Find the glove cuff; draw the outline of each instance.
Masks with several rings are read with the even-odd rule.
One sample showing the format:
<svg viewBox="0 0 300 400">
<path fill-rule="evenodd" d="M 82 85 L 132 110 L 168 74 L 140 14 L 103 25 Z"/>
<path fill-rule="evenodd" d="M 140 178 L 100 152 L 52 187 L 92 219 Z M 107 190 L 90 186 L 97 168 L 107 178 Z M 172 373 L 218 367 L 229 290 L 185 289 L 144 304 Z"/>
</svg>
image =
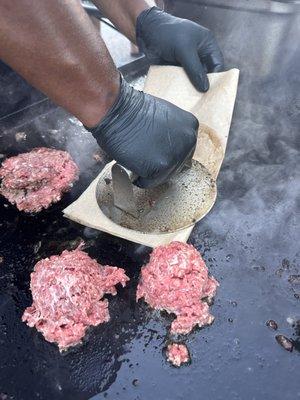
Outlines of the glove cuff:
<svg viewBox="0 0 300 400">
<path fill-rule="evenodd" d="M 142 107 L 144 100 L 144 93 L 137 90 L 127 83 L 120 73 L 120 89 L 119 94 L 115 102 L 105 116 L 98 125 L 92 128 L 85 128 L 90 131 L 100 146 L 106 151 L 107 144 L 115 134 L 120 134 L 131 120 L 133 120 Z"/>
<path fill-rule="evenodd" d="M 114 122 L 119 116 L 122 108 L 124 108 L 124 100 L 129 99 L 131 95 L 131 91 L 134 90 L 125 80 L 120 73 L 120 88 L 119 93 L 114 103 L 107 113 L 97 126 L 93 127 L 94 128 L 89 128 L 85 126 L 86 129 L 91 132 L 100 145 L 101 137 Z"/>
</svg>

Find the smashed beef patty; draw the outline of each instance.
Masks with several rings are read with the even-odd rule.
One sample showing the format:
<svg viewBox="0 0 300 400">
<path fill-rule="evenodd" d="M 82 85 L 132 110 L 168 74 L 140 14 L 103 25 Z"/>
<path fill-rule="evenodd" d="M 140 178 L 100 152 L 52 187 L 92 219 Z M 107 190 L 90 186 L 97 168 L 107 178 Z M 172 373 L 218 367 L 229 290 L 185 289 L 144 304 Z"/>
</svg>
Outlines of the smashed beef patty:
<svg viewBox="0 0 300 400">
<path fill-rule="evenodd" d="M 23 314 L 22 320 L 42 333 L 47 341 L 57 343 L 61 351 L 80 342 L 89 326 L 95 326 L 101 323 L 109 321 L 108 301 L 102 297 L 107 293 L 115 295 L 116 291 L 115 285 L 120 284 L 124 287 L 129 279 L 122 268 L 100 265 L 86 253 L 78 248 L 73 251 L 65 251 L 59 256 L 55 255 L 40 261 L 36 264 L 31 276 L 31 282 L 30 286 L 33 300 L 32 306 L 28 307 Z"/>
<path fill-rule="evenodd" d="M 181 365 L 186 363 L 190 361 L 190 357 L 188 349 L 186 345 L 177 343 L 172 343 L 167 346 L 166 354 L 167 358 L 168 361 L 173 365 L 177 367 L 180 367 Z"/>
<path fill-rule="evenodd" d="M 190 332 L 196 325 L 201 326 L 212 323 L 214 318 L 209 311 L 209 305 L 201 299 L 206 299 L 210 300 L 215 294 L 218 283 L 213 277 L 209 277 L 207 268 L 199 252 L 191 245 L 179 242 L 173 242 L 168 245 L 157 247 L 151 254 L 149 263 L 142 268 L 140 279 L 137 290 L 137 300 L 142 298 L 153 308 L 161 310 L 165 310 L 169 313 L 174 313 L 176 317 L 171 326 L 171 333 L 186 334 Z"/>
<path fill-rule="evenodd" d="M 20 211 L 31 212 L 38 212 L 49 207 L 53 203 L 58 202 L 61 198 L 63 193 L 69 190 L 74 181 L 78 179 L 79 171 L 78 167 L 67 152 L 59 150 L 44 148 L 43 147 L 34 149 L 27 153 L 20 154 L 17 156 L 9 158 L 4 161 L 0 169 L 0 177 L 2 181 L 0 192 L 10 203 L 15 204 Z"/>
</svg>

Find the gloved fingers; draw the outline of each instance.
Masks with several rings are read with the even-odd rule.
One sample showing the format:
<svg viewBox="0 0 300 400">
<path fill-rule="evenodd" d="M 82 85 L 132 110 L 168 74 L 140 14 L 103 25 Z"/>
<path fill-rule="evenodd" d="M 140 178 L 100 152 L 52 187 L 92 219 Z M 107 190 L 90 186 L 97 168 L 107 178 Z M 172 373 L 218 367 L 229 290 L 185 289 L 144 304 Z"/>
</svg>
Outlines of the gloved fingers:
<svg viewBox="0 0 300 400">
<path fill-rule="evenodd" d="M 205 68 L 207 72 L 219 72 L 224 70 L 224 59 L 222 53 L 217 45 L 214 49 L 208 54 L 204 56 L 201 56 L 201 51 L 199 48 L 198 53 L 203 65 Z"/>
<path fill-rule="evenodd" d="M 137 186 L 144 189 L 155 187 L 160 185 L 166 181 L 168 175 L 166 176 L 160 176 L 156 178 L 147 178 L 139 177 L 136 181 L 132 182 Z"/>
<path fill-rule="evenodd" d="M 168 178 L 172 172 L 173 168 L 174 170 L 176 169 L 176 165 L 170 170 L 171 169 L 166 169 L 165 171 L 157 173 L 155 176 L 151 177 L 143 177 L 141 176 L 136 179 L 133 183 L 137 186 L 144 189 L 158 186 L 164 183 L 168 180 Z"/>
<path fill-rule="evenodd" d="M 178 58 L 179 63 L 185 70 L 191 81 L 198 91 L 205 92 L 209 89 L 209 82 L 205 71 L 199 57 L 198 53 L 195 51 L 186 51 L 182 52 Z"/>
<path fill-rule="evenodd" d="M 184 159 L 185 160 L 181 161 L 171 169 L 167 171 L 166 172 L 166 173 L 158 176 L 154 178 L 146 178 L 140 177 L 133 183 L 137 186 L 144 189 L 158 186 L 168 181 L 171 177 L 177 173 L 181 172 L 183 169 L 191 166 L 192 158 L 194 154 L 196 146 L 196 144 L 193 148 Z"/>
</svg>

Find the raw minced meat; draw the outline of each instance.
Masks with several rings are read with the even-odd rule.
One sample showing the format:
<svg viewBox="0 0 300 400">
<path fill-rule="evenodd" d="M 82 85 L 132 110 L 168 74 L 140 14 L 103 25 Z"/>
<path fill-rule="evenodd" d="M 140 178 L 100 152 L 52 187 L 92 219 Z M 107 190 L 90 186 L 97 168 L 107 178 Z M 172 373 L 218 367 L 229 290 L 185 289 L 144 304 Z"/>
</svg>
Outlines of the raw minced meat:
<svg viewBox="0 0 300 400">
<path fill-rule="evenodd" d="M 0 169 L 0 177 L 2 181 L 0 192 L 10 203 L 15 204 L 20 211 L 31 212 L 40 212 L 43 208 L 47 208 L 53 203 L 58 202 L 61 198 L 63 193 L 69 190 L 74 181 L 78 179 L 79 169 L 68 153 L 64 151 L 46 148 L 41 147 L 8 159 L 4 161 Z"/>
<path fill-rule="evenodd" d="M 173 242 L 168 245 L 156 247 L 150 257 L 149 263 L 142 268 L 140 279 L 137 290 L 137 300 L 142 298 L 153 308 L 161 310 L 165 310 L 176 315 L 176 319 L 172 322 L 171 329 L 171 333 L 186 334 L 190 332 L 197 324 L 200 327 L 212 323 L 214 318 L 209 311 L 209 305 L 203 299 L 212 299 L 215 294 L 218 283 L 213 277 L 209 277 L 207 268 L 199 252 L 191 245 L 179 242 Z"/>
<path fill-rule="evenodd" d="M 172 343 L 167 346 L 166 352 L 167 360 L 172 364 L 177 367 L 180 367 L 181 365 L 186 363 L 190 361 L 190 357 L 188 349 L 186 345 L 177 343 Z"/>
<path fill-rule="evenodd" d="M 122 268 L 100 265 L 86 253 L 79 248 L 72 251 L 65 250 L 60 256 L 56 255 L 42 260 L 37 263 L 31 276 L 31 289 L 33 301 L 32 305 L 25 310 L 22 320 L 42 333 L 47 341 L 56 342 L 61 350 L 80 343 L 88 327 L 109 321 L 108 301 L 102 297 L 107 293 L 116 294 L 115 286 L 120 283 L 124 287 L 129 279 Z"/>
</svg>

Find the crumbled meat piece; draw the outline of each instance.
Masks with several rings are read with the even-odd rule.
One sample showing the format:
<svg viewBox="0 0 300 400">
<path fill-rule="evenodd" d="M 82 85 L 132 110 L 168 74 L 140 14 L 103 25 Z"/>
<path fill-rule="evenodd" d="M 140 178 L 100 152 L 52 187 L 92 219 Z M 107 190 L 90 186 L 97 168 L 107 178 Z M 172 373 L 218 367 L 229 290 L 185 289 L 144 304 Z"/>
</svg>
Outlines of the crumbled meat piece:
<svg viewBox="0 0 300 400">
<path fill-rule="evenodd" d="M 5 160 L 0 169 L 0 177 L 2 181 L 0 192 L 10 202 L 16 205 L 20 211 L 31 212 L 38 212 L 44 208 L 48 208 L 53 203 L 58 202 L 61 198 L 63 193 L 69 190 L 75 180 L 77 180 L 79 171 L 77 166 L 67 152 L 63 151 L 45 148 L 37 148 L 33 150 Z"/>
<path fill-rule="evenodd" d="M 272 320 L 268 320 L 266 323 L 266 325 L 270 328 L 274 330 L 277 330 L 278 328 L 278 323 L 277 325 L 276 321 Z"/>
<path fill-rule="evenodd" d="M 102 160 L 103 162 L 103 160 L 100 154 L 96 153 L 93 154 L 93 159 L 98 163 L 100 163 Z"/>
<path fill-rule="evenodd" d="M 15 134 L 15 138 L 17 142 L 20 142 L 26 139 L 27 136 L 25 132 L 18 132 Z"/>
<path fill-rule="evenodd" d="M 185 344 L 172 343 L 167 346 L 166 354 L 167 358 L 168 361 L 173 365 L 177 367 L 180 367 L 181 365 L 190 361 L 190 358 L 188 349 Z"/>
<path fill-rule="evenodd" d="M 286 350 L 290 352 L 292 352 L 294 346 L 292 341 L 284 336 L 285 335 L 276 335 L 275 338 L 278 343 L 279 344 Z"/>
<path fill-rule="evenodd" d="M 179 242 L 172 242 L 170 245 L 156 247 L 152 253 L 148 264 L 142 268 L 140 279 L 137 290 L 137 300 L 144 298 L 147 303 L 153 308 L 161 310 L 165 310 L 169 313 L 174 313 L 176 317 L 171 326 L 171 333 L 186 334 L 190 332 L 196 325 L 201 326 L 212 323 L 214 318 L 209 312 L 209 306 L 206 301 L 201 301 L 206 298 L 211 299 L 215 294 L 218 283 L 213 277 L 209 277 L 207 268 L 201 256 L 193 246 Z"/>
<path fill-rule="evenodd" d="M 4 262 L 4 257 L 2 256 L 0 256 L 0 264 Z"/>
<path fill-rule="evenodd" d="M 109 320 L 108 301 L 102 297 L 107 293 L 116 294 L 116 285 L 120 283 L 123 287 L 129 279 L 122 268 L 100 265 L 79 248 L 72 251 L 65 250 L 60 256 L 55 255 L 42 260 L 37 263 L 31 276 L 31 289 L 33 301 L 32 305 L 25 310 L 22 320 L 42 333 L 47 341 L 57 343 L 60 350 L 64 350 L 79 343 L 85 334 L 86 330 L 89 326 L 95 326 Z"/>
</svg>

